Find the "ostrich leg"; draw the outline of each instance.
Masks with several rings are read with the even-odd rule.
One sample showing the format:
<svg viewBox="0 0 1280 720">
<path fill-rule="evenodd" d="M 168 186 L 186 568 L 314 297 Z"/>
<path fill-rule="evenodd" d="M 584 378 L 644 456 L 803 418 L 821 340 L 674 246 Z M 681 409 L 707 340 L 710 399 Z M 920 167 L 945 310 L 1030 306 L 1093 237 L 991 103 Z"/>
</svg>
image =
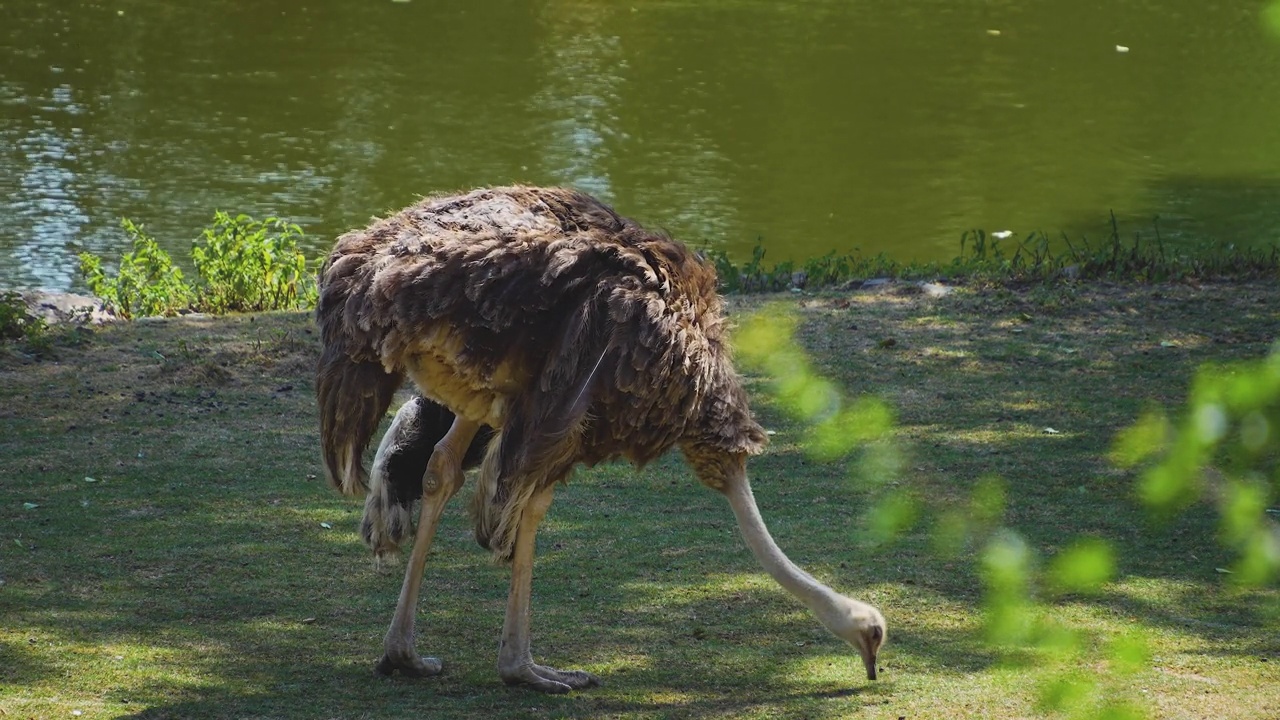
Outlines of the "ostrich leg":
<svg viewBox="0 0 1280 720">
<path fill-rule="evenodd" d="M 563 671 L 533 663 L 530 646 L 531 586 L 537 528 L 552 500 L 553 488 L 549 487 L 539 491 L 528 501 L 522 513 L 514 547 L 511 586 L 499 651 L 498 668 L 500 677 L 508 684 L 523 684 L 545 693 L 566 693 L 572 690 L 599 685 L 599 680 L 593 675 L 580 671 Z"/>
<path fill-rule="evenodd" d="M 414 646 L 414 617 L 426 559 L 436 531 L 439 519 L 447 502 L 461 487 L 464 481 L 462 462 L 466 452 L 480 425 L 458 416 L 447 434 L 437 443 L 429 460 L 424 478 L 420 516 L 412 550 L 393 619 L 384 640 L 384 654 L 375 667 L 375 672 L 386 676 L 399 669 L 404 675 L 425 676 L 438 674 L 442 668 L 440 659 L 419 657 Z"/>
</svg>

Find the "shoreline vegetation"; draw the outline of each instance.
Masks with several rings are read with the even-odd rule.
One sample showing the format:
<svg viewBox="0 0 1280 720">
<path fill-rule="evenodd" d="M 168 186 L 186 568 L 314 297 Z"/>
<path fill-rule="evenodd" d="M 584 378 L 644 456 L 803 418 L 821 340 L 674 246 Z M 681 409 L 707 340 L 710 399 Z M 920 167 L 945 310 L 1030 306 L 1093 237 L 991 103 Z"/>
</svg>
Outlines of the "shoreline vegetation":
<svg viewBox="0 0 1280 720">
<path fill-rule="evenodd" d="M 1215 242 L 1175 248 L 1164 242 L 1156 219 L 1149 233 L 1136 232 L 1128 239 L 1111 213 L 1109 236 L 1100 241 L 1063 235 L 1056 240 L 1039 230 L 1020 237 L 1008 232 L 965 231 L 959 241 L 959 254 L 949 261 L 903 262 L 882 254 L 830 253 L 800 261 L 766 262 L 767 246 L 758 240 L 748 261 L 736 261 L 723 251 L 703 247 L 702 252 L 715 265 L 724 295 L 845 290 L 894 282 L 912 283 L 928 292 L 948 286 L 993 287 L 1047 286 L 1093 281 L 1136 283 L 1235 281 L 1280 278 L 1280 246 L 1247 249 Z M 87 251 L 79 254 L 79 274 L 97 301 L 66 293 L 0 291 L 0 340 L 38 340 L 52 322 L 121 319 L 199 313 L 218 314 L 313 308 L 316 297 L 315 277 L 321 258 L 308 259 L 298 246 L 303 233 L 297 225 L 270 216 L 261 222 L 244 214 L 233 216 L 220 211 L 191 247 L 198 280 L 190 281 L 144 227 L 126 218 L 121 224 L 133 248 L 113 264 Z"/>
<path fill-rule="evenodd" d="M 1280 276 L 1280 247 L 1273 244 L 1264 248 L 1242 248 L 1216 242 L 1204 242 L 1185 249 L 1166 245 L 1156 219 L 1148 236 L 1139 231 L 1126 239 L 1113 212 L 1110 217 L 1110 234 L 1100 242 L 1084 237 L 1074 240 L 1064 234 L 1056 240 L 1039 230 L 1020 237 L 1008 232 L 988 233 L 980 228 L 964 232 L 959 241 L 960 254 L 947 262 L 902 262 L 883 254 L 868 257 L 859 253 L 839 254 L 834 252 L 800 262 L 787 260 L 765 266 L 766 247 L 758 241 L 750 260 L 737 264 L 723 252 L 712 250 L 706 252 L 715 263 L 724 293 L 775 292 L 789 290 L 849 289 L 862 281 L 877 279 L 954 282 L 971 285 L 1019 285 L 1096 280 L 1143 283 L 1221 279 L 1244 280 Z"/>
</svg>

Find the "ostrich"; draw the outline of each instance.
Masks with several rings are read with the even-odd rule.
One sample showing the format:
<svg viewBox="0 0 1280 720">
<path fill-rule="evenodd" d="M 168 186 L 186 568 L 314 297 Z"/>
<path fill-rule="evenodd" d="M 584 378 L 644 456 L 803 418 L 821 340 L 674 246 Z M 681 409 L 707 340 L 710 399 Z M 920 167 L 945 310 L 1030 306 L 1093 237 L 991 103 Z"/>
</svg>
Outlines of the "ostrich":
<svg viewBox="0 0 1280 720">
<path fill-rule="evenodd" d="M 508 187 L 427 199 L 339 238 L 321 270 L 317 319 L 324 344 L 316 375 L 322 451 L 328 481 L 346 495 L 368 491 L 361 533 L 380 559 L 410 536 L 410 507 L 420 494 L 420 512 L 401 591 L 376 669 L 381 674 L 433 675 L 442 671 L 439 659 L 419 657 L 415 649 L 414 616 L 425 562 L 444 507 L 464 483 L 464 468 L 480 465 L 471 511 L 477 541 L 511 568 L 511 584 L 498 655 L 498 674 L 503 681 L 558 694 L 599 684 L 592 674 L 537 665 L 530 650 L 530 598 L 536 532 L 557 486 L 575 467 L 623 457 L 639 467 L 678 445 L 699 481 L 726 496 L 750 551 L 774 579 L 809 608 L 821 623 L 859 652 L 869 679 L 876 679 L 876 655 L 886 637 L 885 620 L 873 606 L 838 594 L 792 563 L 773 541 L 758 511 L 746 475 L 745 460 L 763 449 L 767 436 L 752 417 L 744 388 L 733 366 L 714 270 L 682 244 L 643 228 L 587 194 L 560 188 Z M 399 409 L 366 476 L 361 456 L 406 376 L 422 394 Z"/>
</svg>

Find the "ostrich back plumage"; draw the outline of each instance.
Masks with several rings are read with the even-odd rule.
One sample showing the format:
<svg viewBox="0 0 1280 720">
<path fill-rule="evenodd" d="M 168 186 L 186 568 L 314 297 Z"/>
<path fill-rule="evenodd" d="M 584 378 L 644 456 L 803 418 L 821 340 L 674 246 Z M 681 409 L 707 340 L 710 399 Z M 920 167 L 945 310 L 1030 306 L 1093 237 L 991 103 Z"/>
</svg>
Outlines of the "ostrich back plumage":
<svg viewBox="0 0 1280 720">
<path fill-rule="evenodd" d="M 681 244 L 625 218 L 587 194 L 565 189 L 507 187 L 428 199 L 338 239 L 321 272 L 318 317 L 324 348 L 317 383 L 327 470 L 336 484 L 347 485 L 353 472 L 364 482 L 358 459 L 401 378 L 408 374 L 424 395 L 465 418 L 497 428 L 503 449 L 492 470 L 508 482 L 533 485 L 562 478 L 572 465 L 622 457 L 643 464 L 679 443 L 696 454 L 748 454 L 760 451 L 766 437 L 751 416 L 740 380 L 732 366 L 714 269 Z"/>
</svg>

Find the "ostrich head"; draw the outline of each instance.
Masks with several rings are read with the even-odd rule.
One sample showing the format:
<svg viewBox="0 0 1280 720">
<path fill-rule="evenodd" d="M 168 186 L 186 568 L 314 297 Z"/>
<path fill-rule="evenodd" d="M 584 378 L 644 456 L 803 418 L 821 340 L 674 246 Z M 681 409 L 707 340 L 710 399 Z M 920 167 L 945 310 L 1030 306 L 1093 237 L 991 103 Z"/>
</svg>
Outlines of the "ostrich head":
<svg viewBox="0 0 1280 720">
<path fill-rule="evenodd" d="M 871 605 L 833 592 L 825 603 L 817 604 L 813 610 L 816 617 L 831 633 L 853 646 L 860 653 L 869 680 L 877 679 L 877 659 L 878 651 L 887 639 L 886 623 L 880 612 Z"/>
</svg>

